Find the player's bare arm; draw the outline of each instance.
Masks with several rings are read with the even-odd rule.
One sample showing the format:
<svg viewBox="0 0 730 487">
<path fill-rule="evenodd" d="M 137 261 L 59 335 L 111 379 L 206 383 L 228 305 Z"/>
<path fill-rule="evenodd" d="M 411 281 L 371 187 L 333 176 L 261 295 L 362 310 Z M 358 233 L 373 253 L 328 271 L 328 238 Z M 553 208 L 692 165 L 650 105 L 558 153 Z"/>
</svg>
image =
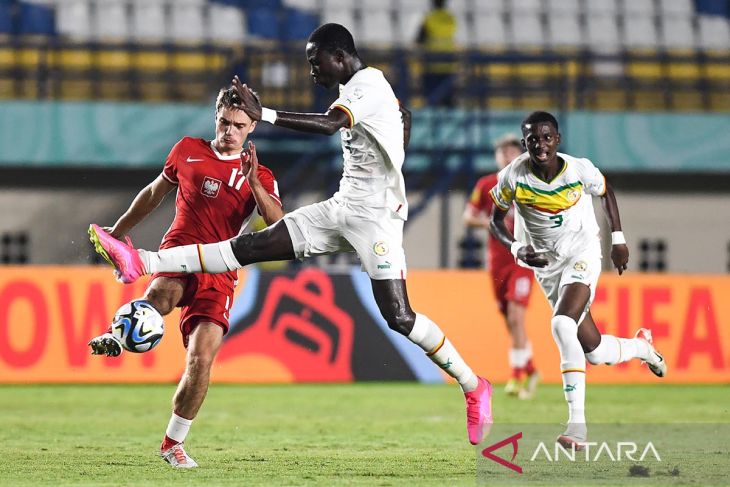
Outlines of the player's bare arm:
<svg viewBox="0 0 730 487">
<path fill-rule="evenodd" d="M 303 113 L 282 111 L 276 110 L 276 117 L 272 124 L 304 132 L 331 135 L 335 133 L 341 128 L 349 128 L 350 120 L 346 113 L 339 109 L 331 109 L 324 113 Z M 261 120 L 263 116 L 262 108 L 247 85 L 242 83 L 236 75 L 232 82 L 240 97 L 242 109 L 254 120 Z"/>
<path fill-rule="evenodd" d="M 249 141 L 248 146 L 241 154 L 242 162 L 244 166 L 248 164 L 248 169 L 246 177 L 257 205 L 258 210 L 268 227 L 280 219 L 285 215 L 279 202 L 272 198 L 267 190 L 263 186 L 258 178 L 258 171 L 259 165 L 255 145 L 252 141 Z"/>
<path fill-rule="evenodd" d="M 476 209 L 470 204 L 469 205 L 468 201 L 463 214 L 463 221 L 465 226 L 471 228 L 482 228 L 489 229 L 491 221 L 486 216 L 483 212 Z"/>
<path fill-rule="evenodd" d="M 489 227 L 490 233 L 509 249 L 512 250 L 512 246 L 516 241 L 513 235 L 507 227 L 505 221 L 508 211 L 502 209 L 495 205 L 492 215 Z M 545 267 L 549 263 L 543 255 L 535 253 L 535 249 L 530 245 L 522 245 L 517 251 L 515 257 L 533 267 Z"/>
<path fill-rule="evenodd" d="M 108 231 L 114 237 L 120 239 L 154 210 L 158 207 L 169 192 L 176 188 L 176 185 L 170 182 L 161 174 L 157 178 L 139 192 L 127 210 Z"/>
<path fill-rule="evenodd" d="M 605 213 L 609 221 L 612 235 L 616 232 L 622 232 L 620 217 L 618 207 L 613 189 L 610 184 L 606 180 L 606 190 L 604 194 L 601 198 L 601 202 Z M 614 243 L 613 237 L 612 240 L 611 259 L 620 276 L 626 270 L 629 258 L 629 250 L 622 238 Z"/>
</svg>

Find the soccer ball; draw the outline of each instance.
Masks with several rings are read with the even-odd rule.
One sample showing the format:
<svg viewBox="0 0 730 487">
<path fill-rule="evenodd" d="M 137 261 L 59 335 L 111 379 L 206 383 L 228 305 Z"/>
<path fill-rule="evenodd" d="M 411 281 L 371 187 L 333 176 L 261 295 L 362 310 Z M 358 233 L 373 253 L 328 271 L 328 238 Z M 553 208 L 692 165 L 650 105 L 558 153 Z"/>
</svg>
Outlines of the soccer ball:
<svg viewBox="0 0 730 487">
<path fill-rule="evenodd" d="M 164 333 L 164 321 L 159 312 L 146 301 L 142 300 L 135 300 L 123 305 L 116 313 L 111 326 L 113 335 L 120 340 L 122 347 L 130 352 L 139 353 L 147 352 L 158 345 Z"/>
</svg>

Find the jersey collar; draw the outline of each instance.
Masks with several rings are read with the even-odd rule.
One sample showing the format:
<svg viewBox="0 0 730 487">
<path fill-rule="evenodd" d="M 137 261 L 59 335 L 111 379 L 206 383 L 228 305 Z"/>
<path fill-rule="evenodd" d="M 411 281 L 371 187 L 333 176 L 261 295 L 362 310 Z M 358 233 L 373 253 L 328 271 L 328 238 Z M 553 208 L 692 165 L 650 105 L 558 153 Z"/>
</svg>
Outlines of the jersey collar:
<svg viewBox="0 0 730 487">
<path fill-rule="evenodd" d="M 211 149 L 214 153 L 216 157 L 220 160 L 226 161 L 230 161 L 235 160 L 240 158 L 239 154 L 228 155 L 228 156 L 220 154 L 216 149 L 214 145 L 212 139 L 209 143 L 209 145 Z"/>
</svg>

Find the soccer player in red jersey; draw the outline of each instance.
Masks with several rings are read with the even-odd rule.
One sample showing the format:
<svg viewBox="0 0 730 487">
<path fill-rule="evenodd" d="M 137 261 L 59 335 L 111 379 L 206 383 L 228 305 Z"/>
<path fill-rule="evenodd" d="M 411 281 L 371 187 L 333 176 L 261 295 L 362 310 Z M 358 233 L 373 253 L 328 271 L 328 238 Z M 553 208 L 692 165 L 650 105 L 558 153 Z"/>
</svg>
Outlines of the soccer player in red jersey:
<svg viewBox="0 0 730 487">
<path fill-rule="evenodd" d="M 233 238 L 246 228 L 257 212 L 269 226 L 283 217 L 282 205 L 273 173 L 258 162 L 255 146 L 251 141 L 244 150 L 244 143 L 257 124 L 240 107 L 240 98 L 233 87 L 220 91 L 216 102 L 215 125 L 215 139 L 211 141 L 184 136 L 170 151 L 161 174 L 138 194 L 128 209 L 108 231 L 117 238 L 122 238 L 161 203 L 166 194 L 177 188 L 175 217 L 161 244 L 160 249 L 201 242 L 211 243 Z M 174 467 L 191 468 L 198 465 L 185 451 L 183 441 L 207 394 L 212 364 L 229 326 L 228 318 L 237 278 L 237 271 L 218 274 L 186 274 L 161 272 L 155 274 L 143 298 L 164 316 L 177 307 L 181 307 L 180 328 L 186 352 L 186 367 L 173 399 L 173 410 L 161 448 L 161 456 Z M 122 350 L 120 342 L 108 332 L 89 341 L 93 353 L 117 357 Z"/>
<path fill-rule="evenodd" d="M 512 346 L 509 352 L 509 362 L 512 369 L 512 376 L 504 388 L 507 393 L 524 399 L 531 398 L 534 394 L 539 377 L 532 360 L 532 352 L 525 328 L 525 316 L 533 283 L 533 270 L 518 265 L 510 252 L 495 238 L 488 233 L 488 267 L 493 283 L 493 289 L 500 311 L 504 316 L 512 342 Z M 492 173 L 484 176 L 478 180 L 464 211 L 464 221 L 467 226 L 488 229 L 494 203 L 488 192 L 497 184 L 497 173 Z M 502 169 L 523 152 L 520 142 L 516 137 L 509 135 L 495 142 L 495 158 L 498 168 Z M 510 210 L 505 220 L 510 230 L 514 230 L 514 211 Z"/>
</svg>

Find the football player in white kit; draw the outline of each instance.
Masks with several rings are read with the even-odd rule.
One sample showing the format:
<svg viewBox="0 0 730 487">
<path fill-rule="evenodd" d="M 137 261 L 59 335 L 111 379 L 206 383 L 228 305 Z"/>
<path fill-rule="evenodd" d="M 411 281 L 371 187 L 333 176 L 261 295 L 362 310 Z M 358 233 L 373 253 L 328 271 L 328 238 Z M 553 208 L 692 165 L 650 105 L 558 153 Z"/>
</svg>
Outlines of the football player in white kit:
<svg viewBox="0 0 730 487">
<path fill-rule="evenodd" d="M 306 53 L 314 82 L 328 89 L 339 88 L 339 96 L 325 113 L 295 113 L 262 108 L 248 87 L 235 78 L 234 83 L 242 100 L 241 107 L 251 118 L 300 131 L 331 135 L 340 130 L 344 160 L 344 168 L 339 189 L 330 199 L 295 210 L 265 230 L 213 244 L 191 245 L 151 252 L 135 249 L 97 230 L 92 238 L 107 259 L 114 264 L 120 281 L 130 282 L 142 275 L 158 272 L 219 273 L 241 268 L 255 262 L 299 259 L 317 255 L 355 251 L 371 280 L 374 297 L 383 317 L 391 328 L 421 347 L 431 360 L 460 384 L 466 400 L 468 439 L 473 444 L 479 444 L 492 421 L 491 402 L 492 386 L 486 379 L 476 376 L 438 326 L 427 317 L 411 310 L 406 289 L 406 262 L 402 244 L 403 228 L 408 212 L 402 169 L 405 143 L 410 132 L 409 112 L 402 113 L 392 88 L 380 70 L 367 66 L 357 53 L 352 36 L 346 28 L 338 24 L 324 24 L 309 36 Z"/>
<path fill-rule="evenodd" d="M 497 184 L 490 193 L 495 203 L 490 230 L 512 253 L 520 263 L 531 267 L 553 310 L 551 325 L 552 333 L 560 352 L 564 392 L 569 408 L 569 417 L 566 431 L 558 437 L 558 442 L 569 448 L 583 449 L 588 436 L 585 420 L 585 363 L 613 365 L 636 358 L 644 361 L 655 375 L 662 378 L 666 373 L 666 365 L 661 355 L 654 349 L 650 331 L 642 327 L 632 339 L 600 334 L 589 312 L 601 270 L 601 249 L 598 225 L 593 211 L 592 196 L 600 197 L 612 231 L 611 259 L 619 274 L 626 270 L 629 254 L 626 246 L 614 193 L 599 170 L 588 160 L 557 152 L 560 139 L 557 119 L 547 112 L 533 112 L 522 123 L 522 145 L 526 151 L 499 173 Z M 514 237 L 507 228 L 503 220 L 514 201 L 518 215 Z"/>
</svg>

